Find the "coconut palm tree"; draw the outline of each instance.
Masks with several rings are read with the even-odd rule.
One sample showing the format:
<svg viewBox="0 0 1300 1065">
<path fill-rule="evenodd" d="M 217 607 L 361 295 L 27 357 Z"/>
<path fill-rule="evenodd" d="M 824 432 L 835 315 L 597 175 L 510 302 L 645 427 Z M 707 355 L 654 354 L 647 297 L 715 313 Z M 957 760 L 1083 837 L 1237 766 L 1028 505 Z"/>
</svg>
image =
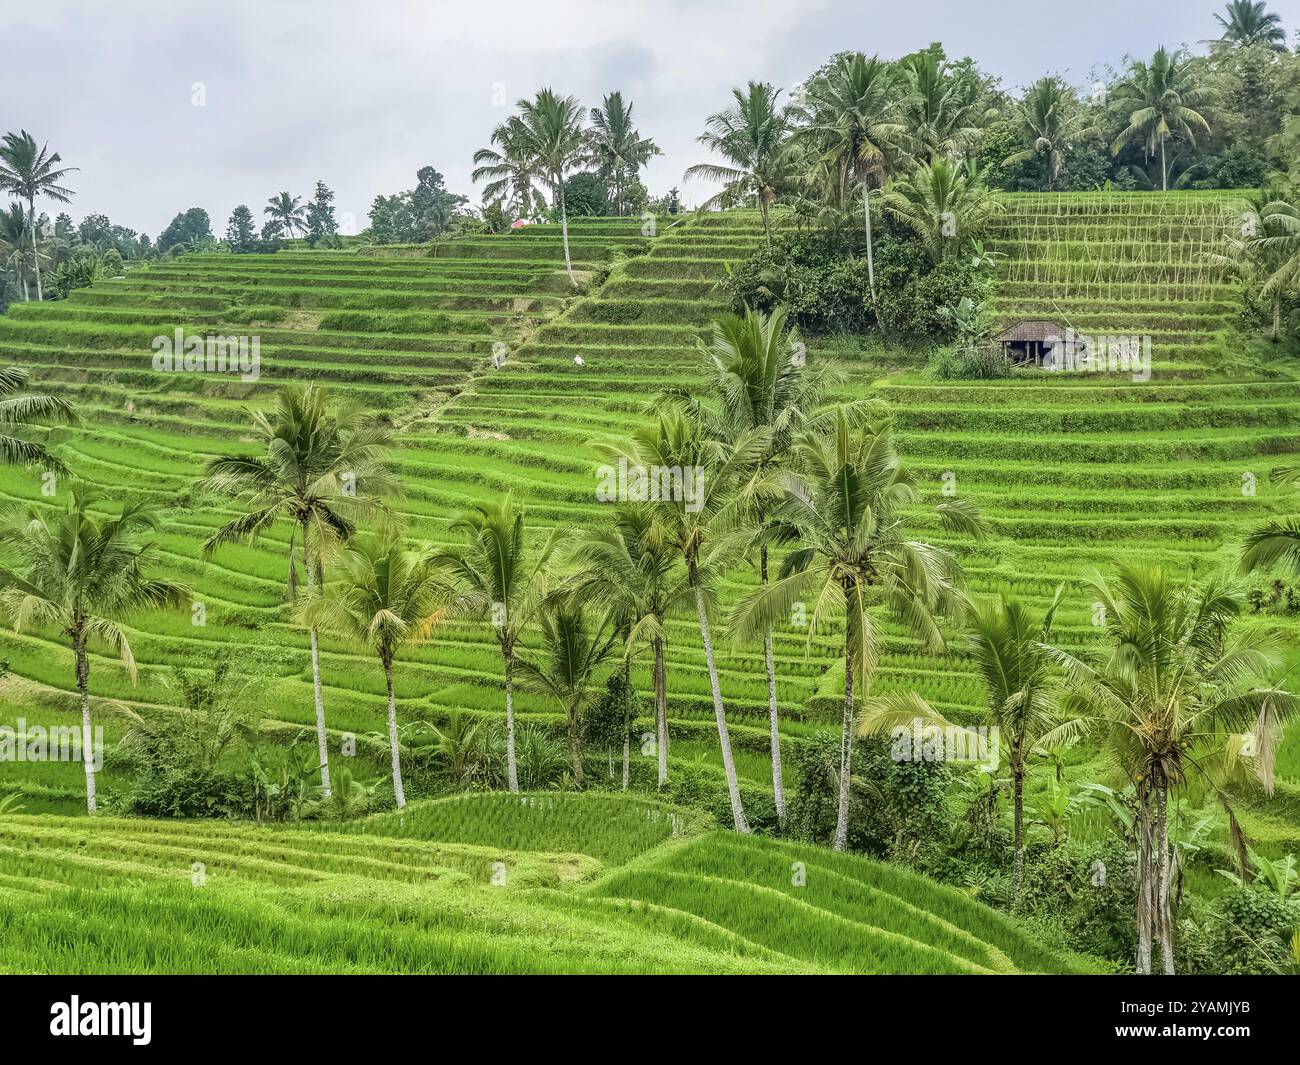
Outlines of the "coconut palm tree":
<svg viewBox="0 0 1300 1065">
<path fill-rule="evenodd" d="M 767 442 L 764 432 L 746 432 L 727 442 L 707 434 L 701 421 L 674 409 L 662 410 L 654 422 L 636 431 L 630 438 L 602 448 L 644 479 L 666 537 L 685 565 L 688 590 L 695 605 L 715 712 L 715 719 L 735 830 L 749 833 L 736 773 L 716 664 L 708 611 L 716 580 L 729 564 L 742 558 L 748 539 L 743 533 L 744 519 L 766 487 L 755 476 Z"/>
<path fill-rule="evenodd" d="M 1241 560 L 1241 568 L 1245 573 L 1281 567 L 1300 574 L 1300 517 L 1291 516 L 1277 519 L 1250 533 L 1246 539 Z M 1300 465 L 1277 466 L 1271 473 L 1271 479 L 1276 484 L 1284 486 L 1300 486 Z"/>
<path fill-rule="evenodd" d="M 72 647 L 82 723 L 82 757 L 85 770 L 88 813 L 96 813 L 95 760 L 89 699 L 89 646 L 100 643 L 118 655 L 133 684 L 136 678 L 136 662 L 121 621 L 143 611 L 179 605 L 187 593 L 182 586 L 149 575 L 156 558 L 156 545 L 146 537 L 158 528 L 158 517 L 147 502 L 127 498 L 116 514 L 93 514 L 102 498 L 79 484 L 74 486 L 62 511 L 54 514 L 34 508 L 0 526 L 0 541 L 17 561 L 13 568 L 0 568 L 0 607 L 14 622 L 16 631 L 33 624 L 54 626 Z"/>
<path fill-rule="evenodd" d="M 798 135 L 810 144 L 838 188 L 846 209 L 852 184 L 860 186 L 863 199 L 863 217 L 866 241 L 869 288 L 874 305 L 876 298 L 870 196 L 872 183 L 888 184 L 903 156 L 902 140 L 906 129 L 897 117 L 898 89 L 890 66 L 874 56 L 869 59 L 859 52 L 840 56 L 827 74 L 814 80 L 806 91 L 805 122 Z"/>
<path fill-rule="evenodd" d="M 1260 296 L 1271 310 L 1271 341 L 1280 342 L 1282 307 L 1285 295 L 1293 288 L 1300 273 L 1300 215 L 1286 190 L 1279 188 L 1244 194 L 1239 229 L 1223 234 L 1217 250 L 1206 254 L 1207 261 L 1220 267 L 1243 285 L 1248 301 Z"/>
<path fill-rule="evenodd" d="M 608 612 L 623 635 L 625 672 L 638 651 L 648 647 L 651 653 L 659 788 L 668 785 L 667 677 L 667 629 L 665 623 L 667 615 L 685 605 L 690 595 L 677 551 L 664 524 L 657 519 L 655 504 L 627 503 L 619 507 L 613 525 L 592 529 L 572 552 L 578 571 L 569 584 L 572 596 Z"/>
<path fill-rule="evenodd" d="M 654 157 L 663 153 L 652 139 L 643 137 L 634 125 L 633 105 L 630 101 L 624 104 L 621 93 L 616 91 L 605 96 L 601 106 L 592 108 L 590 112 L 589 149 L 590 160 L 597 165 L 602 176 L 614 182 L 616 211 L 621 216 L 623 212 L 623 189 L 625 180 L 635 180 L 637 173 Z"/>
<path fill-rule="evenodd" d="M 1110 90 L 1110 106 L 1127 115 L 1128 124 L 1112 142 L 1112 153 L 1117 154 L 1130 140 L 1141 139 L 1146 159 L 1158 153 L 1161 161 L 1161 191 L 1168 191 L 1167 141 L 1172 136 L 1180 136 L 1194 147 L 1196 130 L 1209 133 L 1209 123 L 1199 110 L 1209 101 L 1208 91 L 1195 82 L 1194 69 L 1181 51 L 1170 52 L 1161 46 L 1149 62 L 1133 60 L 1125 77 Z"/>
<path fill-rule="evenodd" d="M 531 217 L 541 212 L 542 202 L 534 186 L 543 180 L 534 160 L 524 154 L 524 135 L 519 117 L 512 117 L 492 130 L 491 142 L 495 147 L 480 148 L 472 157 L 476 167 L 470 175 L 475 182 L 486 181 L 483 191 L 484 202 L 509 210 L 514 218 Z"/>
<path fill-rule="evenodd" d="M 1178 580 L 1155 564 L 1122 563 L 1113 582 L 1094 574 L 1086 583 L 1104 609 L 1109 651 L 1081 658 L 1056 649 L 1051 655 L 1065 669 L 1069 688 L 1066 704 L 1077 716 L 1044 737 L 1044 745 L 1095 735 L 1104 743 L 1134 785 L 1137 801 L 1137 972 L 1151 972 L 1153 943 L 1160 948 L 1164 972 L 1174 972 L 1171 864 L 1167 819 L 1168 801 L 1195 773 L 1207 783 L 1228 812 L 1230 829 L 1240 854 L 1246 846 L 1224 787 L 1234 771 L 1271 792 L 1273 757 L 1284 724 L 1300 707 L 1295 696 L 1264 679 L 1281 659 L 1270 637 L 1258 628 L 1232 629 L 1246 602 L 1240 590 L 1222 575 L 1195 586 Z"/>
<path fill-rule="evenodd" d="M 202 546 L 205 557 L 226 543 L 253 542 L 284 519 L 290 520 L 288 589 L 291 599 L 298 594 L 297 543 L 301 539 L 301 558 L 308 594 L 323 581 L 323 555 L 351 537 L 360 518 L 385 511 L 379 498 L 397 490 L 385 457 L 390 434 L 383 428 L 364 424 L 355 407 L 334 405 L 328 393 L 314 385 L 282 387 L 272 411 L 250 411 L 254 432 L 265 454 L 212 459 L 207 466 L 198 489 L 234 497 L 244 512 L 218 529 Z M 330 796 L 328 750 L 316 627 L 309 627 L 314 703 L 323 794 Z"/>
<path fill-rule="evenodd" d="M 927 50 L 904 58 L 898 64 L 904 89 L 900 102 L 900 119 L 907 132 L 912 154 L 920 161 L 933 163 L 941 157 L 960 157 L 970 152 L 977 144 L 983 127 L 993 113 L 983 104 L 981 86 L 973 74 L 950 64 L 937 51 Z"/>
<path fill-rule="evenodd" d="M 299 617 L 309 628 L 323 630 L 349 643 L 367 649 L 379 659 L 386 681 L 388 734 L 394 793 L 398 810 L 406 805 L 400 762 L 400 748 L 393 675 L 394 657 L 404 647 L 414 646 L 426 638 L 436 618 L 439 589 L 437 573 L 424 556 L 408 548 L 391 532 L 358 537 L 340 554 L 340 578 L 315 589 L 299 603 Z"/>
<path fill-rule="evenodd" d="M 283 191 L 269 199 L 263 213 L 277 224 L 292 238 L 296 232 L 305 234 L 307 229 L 306 214 L 306 207 L 302 204 L 301 197 L 292 196 L 288 191 Z"/>
<path fill-rule="evenodd" d="M 743 316 L 725 315 L 711 323 L 696 343 L 706 372 L 707 431 L 723 440 L 735 440 L 752 433 L 763 433 L 765 445 L 758 458 L 756 472 L 760 480 L 769 480 L 789 464 L 793 441 L 823 409 L 830 391 L 843 381 L 843 375 L 829 361 L 809 368 L 805 348 L 796 332 L 788 328 L 785 308 L 778 308 L 770 315 L 748 309 Z M 770 627 L 762 634 L 768 694 L 770 742 L 775 803 L 779 822 L 785 824 L 785 807 L 772 631 Z M 774 518 L 760 496 L 752 520 L 761 584 L 769 583 L 769 547 L 779 542 L 787 529 Z M 703 413 L 686 391 L 672 390 L 663 399 L 699 416 Z"/>
<path fill-rule="evenodd" d="M 12 202 L 6 210 L 0 210 L 0 252 L 13 274 L 16 288 L 21 289 L 24 301 L 30 301 L 30 292 L 27 279 L 27 272 L 34 256 L 31 241 L 31 231 L 26 210 L 19 202 Z"/>
<path fill-rule="evenodd" d="M 1218 42 L 1230 46 L 1262 45 L 1273 51 L 1286 52 L 1286 38 L 1279 15 L 1266 11 L 1265 0 L 1229 0 L 1225 8 L 1226 16 L 1216 13 L 1215 18 L 1224 31 Z"/>
<path fill-rule="evenodd" d="M 767 244 L 771 243 L 769 210 L 788 178 L 791 159 L 790 151 L 791 113 L 789 108 L 779 104 L 780 90 L 768 83 L 750 81 L 745 89 L 733 88 L 734 106 L 708 116 L 705 133 L 697 138 L 698 142 L 726 161 L 727 166 L 711 163 L 696 164 L 685 170 L 685 179 L 699 178 L 723 184 L 723 189 L 700 206 L 705 209 L 731 205 L 754 197 L 761 212 Z"/>
<path fill-rule="evenodd" d="M 465 617 L 490 618 L 504 662 L 507 735 L 507 781 L 510 792 L 519 791 L 516 757 L 513 694 L 518 642 L 523 631 L 531 624 L 546 598 L 551 581 L 550 561 L 563 536 L 558 530 L 552 531 L 539 551 L 530 549 L 525 538 L 524 512 L 508 494 L 498 502 L 476 505 L 451 524 L 451 532 L 465 536 L 467 543 L 462 547 L 434 551 L 429 563 L 452 584 L 451 596 L 442 613 L 443 618 Z"/>
<path fill-rule="evenodd" d="M 60 184 L 68 173 L 79 168 L 57 168 L 62 159 L 57 152 L 49 154 L 47 145 L 37 146 L 33 137 L 23 129 L 18 134 L 6 133 L 0 143 L 0 191 L 8 191 L 27 201 L 28 219 L 38 302 L 43 299 L 41 275 L 38 259 L 37 218 L 35 207 L 35 198 L 40 195 L 62 203 L 69 203 L 73 192 Z"/>
<path fill-rule="evenodd" d="M 1048 191 L 1052 190 L 1063 166 L 1064 152 L 1072 138 L 1077 134 L 1084 119 L 1083 113 L 1079 111 L 1073 91 L 1057 77 L 1043 77 L 1028 89 L 1018 108 L 1022 126 L 1022 135 L 1028 143 L 1027 147 L 1010 155 L 1003 161 L 1003 165 L 1013 165 L 1040 157 L 1045 160 L 1048 177 Z"/>
<path fill-rule="evenodd" d="M 572 778 L 576 787 L 581 788 L 583 783 L 582 747 L 584 734 L 584 712 L 587 699 L 596 682 L 596 674 L 616 649 L 619 642 L 617 629 L 608 614 L 600 615 L 586 607 L 579 599 L 562 594 L 548 598 L 540 613 L 541 648 L 537 660 L 522 655 L 518 660 L 522 681 L 554 698 L 565 711 Z"/>
<path fill-rule="evenodd" d="M 989 220 L 1004 209 L 982 184 L 968 173 L 963 162 L 940 156 L 931 163 L 922 163 L 906 178 L 899 181 L 885 194 L 884 205 L 886 213 L 915 233 L 935 263 L 958 252 L 967 242 L 976 239 Z"/>
<path fill-rule="evenodd" d="M 878 598 L 932 651 L 946 646 L 939 621 L 960 606 L 961 571 L 954 557 L 942 548 L 905 538 L 902 511 L 918 502 L 917 491 L 897 456 L 892 428 L 887 421 L 854 429 L 850 419 L 841 409 L 830 434 L 805 433 L 794 444 L 798 479 L 783 498 L 778 516 L 796 531 L 797 547 L 785 558 L 776 580 L 744 596 L 733 611 L 730 625 L 739 638 L 752 638 L 789 613 L 795 603 L 812 603 L 809 642 L 836 606 L 845 617 L 844 693 L 837 823 L 832 846 L 839 851 L 847 846 L 852 747 L 855 731 L 855 690 L 866 695 L 878 661 L 879 632 L 869 606 Z M 935 508 L 943 527 L 982 537 L 985 526 L 977 511 L 963 499 L 948 499 Z"/>
<path fill-rule="evenodd" d="M 13 430 L 22 431 L 31 426 L 45 426 L 53 424 L 75 425 L 80 421 L 71 405 L 61 398 L 38 394 L 21 396 L 29 378 L 29 373 L 24 367 L 0 368 L 0 464 L 38 464 L 53 472 L 66 472 L 66 466 L 42 444 L 8 434 Z"/>
<path fill-rule="evenodd" d="M 561 97 L 550 88 L 543 88 L 530 100 L 519 100 L 517 124 L 510 127 L 512 140 L 517 138 L 517 148 L 522 158 L 529 160 L 552 192 L 554 205 L 560 216 L 566 270 L 573 287 L 578 287 L 571 263 L 564 185 L 568 172 L 586 158 L 586 135 L 582 122 L 582 109 L 576 97 Z"/>
</svg>

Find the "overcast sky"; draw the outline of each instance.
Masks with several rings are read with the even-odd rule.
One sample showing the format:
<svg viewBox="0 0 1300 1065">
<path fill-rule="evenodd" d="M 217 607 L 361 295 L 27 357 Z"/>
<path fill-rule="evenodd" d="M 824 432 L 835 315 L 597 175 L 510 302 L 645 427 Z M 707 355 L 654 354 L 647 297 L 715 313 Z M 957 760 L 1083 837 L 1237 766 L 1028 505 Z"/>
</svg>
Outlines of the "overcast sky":
<svg viewBox="0 0 1300 1065">
<path fill-rule="evenodd" d="M 647 171 L 651 193 L 663 194 L 702 153 L 694 141 L 707 114 L 727 104 L 729 87 L 753 78 L 794 85 L 835 51 L 855 49 L 891 58 L 940 39 L 953 57 L 969 54 L 1010 88 L 1051 72 L 1088 85 L 1095 66 L 1218 35 L 1212 0 L 730 0 L 495 0 L 449 3 L 432 0 L 223 0 L 216 2 L 121 0 L 7 0 L 3 21 L 8 46 L 0 71 L 0 131 L 24 127 L 75 166 L 73 218 L 95 211 L 155 236 L 177 211 L 196 204 L 207 209 L 219 236 L 234 205 L 247 202 L 259 216 L 267 198 L 282 188 L 306 197 L 318 177 L 335 190 L 337 215 L 363 229 L 373 196 L 411 188 L 420 165 L 432 164 L 446 176 L 448 187 L 479 200 L 470 180 L 471 157 L 515 100 L 546 84 L 592 105 L 613 88 L 634 100 L 639 127 L 666 151 Z M 1268 0 L 1291 36 L 1300 25 L 1300 0 Z M 681 185 L 687 203 L 699 202 L 709 190 L 698 182 Z"/>
</svg>

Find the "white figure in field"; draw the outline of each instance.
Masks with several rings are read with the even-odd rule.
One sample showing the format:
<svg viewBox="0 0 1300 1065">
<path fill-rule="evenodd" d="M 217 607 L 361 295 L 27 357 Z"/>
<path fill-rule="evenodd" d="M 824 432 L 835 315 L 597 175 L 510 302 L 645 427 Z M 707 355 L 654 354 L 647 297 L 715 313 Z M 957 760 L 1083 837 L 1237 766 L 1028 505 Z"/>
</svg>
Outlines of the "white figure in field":
<svg viewBox="0 0 1300 1065">
<path fill-rule="evenodd" d="M 585 361 L 581 355 L 575 355 L 573 360 L 576 366 L 585 366 Z"/>
</svg>

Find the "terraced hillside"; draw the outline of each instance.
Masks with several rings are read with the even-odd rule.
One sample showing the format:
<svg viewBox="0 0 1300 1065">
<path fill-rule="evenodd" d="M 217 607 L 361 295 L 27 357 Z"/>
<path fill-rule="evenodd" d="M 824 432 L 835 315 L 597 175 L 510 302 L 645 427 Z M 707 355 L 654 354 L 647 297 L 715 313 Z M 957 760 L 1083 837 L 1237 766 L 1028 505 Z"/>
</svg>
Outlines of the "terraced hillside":
<svg viewBox="0 0 1300 1065">
<path fill-rule="evenodd" d="M 1086 963 L 1045 950 L 1001 914 L 903 870 L 858 858 L 719 832 L 691 813 L 646 800 L 593 794 L 483 795 L 411 805 L 403 820 L 386 814 L 339 830 L 246 824 L 17 816 L 0 817 L 0 972 L 361 972 L 739 972 L 997 973 L 1086 971 Z"/>
</svg>

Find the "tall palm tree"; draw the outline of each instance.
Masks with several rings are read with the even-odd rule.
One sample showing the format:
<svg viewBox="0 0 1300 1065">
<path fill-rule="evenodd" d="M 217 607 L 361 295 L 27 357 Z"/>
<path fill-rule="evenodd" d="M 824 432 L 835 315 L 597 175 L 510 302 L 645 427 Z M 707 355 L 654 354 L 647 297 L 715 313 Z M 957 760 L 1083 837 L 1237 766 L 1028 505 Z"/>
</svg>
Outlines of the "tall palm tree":
<svg viewBox="0 0 1300 1065">
<path fill-rule="evenodd" d="M 0 541 L 17 561 L 15 568 L 0 568 L 0 605 L 19 631 L 30 623 L 56 626 L 73 650 L 82 724 L 82 756 L 85 771 L 88 813 L 96 813 L 94 750 L 89 699 L 89 644 L 103 644 L 118 655 L 134 684 L 137 664 L 121 621 L 142 611 L 179 605 L 187 592 L 179 585 L 149 575 L 156 558 L 156 545 L 145 537 L 157 529 L 159 519 L 147 502 L 127 498 L 116 515 L 95 515 L 91 509 L 102 501 L 99 496 L 75 484 L 62 511 L 54 514 L 34 508 L 0 526 Z"/>
<path fill-rule="evenodd" d="M 1024 837 L 1023 786 L 1029 757 L 1041 751 L 1041 739 L 1062 723 L 1057 704 L 1050 641 L 1054 616 L 1065 587 L 1060 585 L 1042 620 L 1036 619 L 1022 603 L 1003 594 L 999 599 L 971 604 L 967 611 L 967 642 L 988 690 L 989 718 L 1007 749 L 1012 788 L 1013 818 L 1012 900 L 1018 900 L 1023 877 Z M 949 723 L 915 692 L 892 692 L 867 701 L 863 717 L 863 732 L 883 732 L 917 718 L 943 727 Z"/>
<path fill-rule="evenodd" d="M 1171 863 L 1167 821 L 1168 801 L 1194 773 L 1201 776 L 1227 809 L 1235 843 L 1242 852 L 1245 844 L 1225 790 L 1228 772 L 1235 768 L 1271 792 L 1273 756 L 1285 721 L 1300 709 L 1295 696 L 1263 679 L 1280 659 L 1270 638 L 1259 629 L 1231 629 L 1244 608 L 1244 596 L 1224 577 L 1213 577 L 1197 587 L 1177 580 L 1159 566 L 1142 563 L 1121 564 L 1113 583 L 1096 574 L 1086 582 L 1105 610 L 1105 631 L 1111 649 L 1096 656 L 1077 657 L 1056 649 L 1052 656 L 1065 668 L 1070 690 L 1067 704 L 1078 716 L 1044 738 L 1044 744 L 1093 734 L 1100 737 L 1134 785 L 1137 801 L 1137 972 L 1151 972 L 1153 943 L 1160 948 L 1164 972 L 1174 972 Z"/>
<path fill-rule="evenodd" d="M 1215 18 L 1224 31 L 1218 43 L 1234 46 L 1262 45 L 1273 51 L 1286 52 L 1286 38 L 1279 15 L 1266 11 L 1265 0 L 1229 0 L 1225 8 L 1226 16 L 1216 13 Z"/>
<path fill-rule="evenodd" d="M 576 599 L 565 595 L 550 597 L 542 608 L 540 617 L 541 647 L 538 659 L 521 656 L 518 661 L 524 680 L 554 698 L 564 710 L 566 717 L 571 769 L 574 785 L 581 789 L 583 782 L 582 749 L 586 701 L 595 683 L 597 672 L 613 653 L 619 641 L 617 630 L 608 615 L 599 616 Z"/>
<path fill-rule="evenodd" d="M 743 554 L 747 539 L 742 534 L 744 520 L 763 488 L 754 478 L 767 441 L 763 432 L 746 432 L 727 442 L 707 435 L 700 420 L 671 409 L 660 413 L 655 422 L 636 431 L 631 437 L 604 449 L 661 484 L 676 472 L 683 490 L 662 493 L 654 503 L 667 538 L 686 566 L 687 585 L 695 605 L 715 712 L 715 719 L 735 830 L 749 832 L 738 784 L 716 664 L 708 608 L 718 576 Z"/>
<path fill-rule="evenodd" d="M 43 299 L 41 275 L 37 258 L 39 247 L 37 236 L 35 202 L 36 196 L 44 196 L 61 203 L 69 203 L 73 191 L 60 184 L 68 173 L 79 168 L 57 168 L 62 159 L 57 152 L 49 153 L 47 144 L 38 148 L 34 138 L 23 129 L 18 134 L 6 133 L 0 143 L 0 191 L 8 191 L 27 202 L 37 297 L 38 302 Z"/>
<path fill-rule="evenodd" d="M 579 568 L 569 585 L 574 596 L 609 612 L 624 640 L 624 670 L 639 650 L 648 647 L 652 656 L 652 682 L 655 712 L 658 787 L 668 785 L 667 676 L 667 629 L 665 623 L 667 615 L 684 605 L 690 594 L 678 553 L 664 524 L 657 518 L 653 503 L 628 503 L 620 506 L 612 526 L 595 528 L 577 545 L 572 558 Z"/>
<path fill-rule="evenodd" d="M 615 91 L 605 96 L 601 106 L 592 108 L 590 112 L 589 148 L 591 161 L 598 166 L 602 175 L 614 182 L 616 211 L 621 216 L 623 212 L 623 189 L 625 180 L 635 180 L 636 176 L 652 157 L 663 154 L 652 139 L 643 137 L 635 127 L 632 102 L 624 103 L 620 92 Z"/>
<path fill-rule="evenodd" d="M 283 191 L 269 199 L 263 213 L 281 227 L 292 238 L 295 233 L 307 233 L 306 208 L 302 203 L 301 197 L 292 196 L 288 191 Z"/>
<path fill-rule="evenodd" d="M 1027 147 L 1008 156 L 1003 165 L 1012 165 L 1040 157 L 1046 161 L 1048 177 L 1048 191 L 1052 190 L 1063 166 L 1064 151 L 1072 138 L 1078 131 L 1084 116 L 1077 108 L 1073 91 L 1057 77 L 1044 77 L 1035 82 L 1027 91 L 1018 108 L 1022 126 L 1022 135 L 1028 143 Z"/>
<path fill-rule="evenodd" d="M 808 367 L 805 348 L 795 331 L 789 329 L 786 309 L 778 307 L 771 315 L 749 310 L 742 316 L 726 315 L 714 321 L 696 342 L 707 374 L 707 401 L 711 404 L 709 432 L 728 441 L 753 433 L 764 433 L 764 446 L 758 458 L 756 471 L 760 480 L 769 480 L 789 464 L 794 439 L 822 409 L 830 392 L 844 377 L 830 362 Z M 785 813 L 778 706 L 771 626 L 762 634 L 768 693 L 770 742 L 774 792 L 778 819 L 784 825 Z M 761 584 L 769 582 L 769 549 L 787 531 L 758 496 L 752 518 Z M 664 398 L 695 408 L 687 392 L 671 391 Z"/>
<path fill-rule="evenodd" d="M 870 196 L 872 182 L 886 183 L 894 174 L 903 154 L 902 139 L 906 128 L 897 119 L 897 89 L 890 65 L 873 56 L 868 60 L 861 52 L 840 56 L 827 74 L 814 80 L 807 90 L 806 122 L 798 135 L 811 143 L 819 158 L 836 180 L 846 206 L 851 183 L 859 184 L 863 199 L 863 216 L 866 241 L 869 288 L 874 305 L 876 298 Z"/>
<path fill-rule="evenodd" d="M 728 206 L 753 196 L 761 212 L 767 244 L 771 243 L 769 210 L 787 180 L 790 158 L 791 113 L 788 107 L 779 105 L 780 90 L 769 83 L 750 81 L 745 89 L 733 88 L 734 106 L 708 116 L 705 133 L 697 138 L 698 142 L 726 161 L 727 165 L 704 163 L 690 166 L 683 177 L 687 180 L 697 177 L 725 185 L 722 190 L 703 204 L 704 208 Z"/>
<path fill-rule="evenodd" d="M 1111 144 L 1115 155 L 1131 140 L 1141 139 L 1146 159 L 1158 153 L 1161 161 L 1162 192 L 1168 190 L 1167 141 L 1172 136 L 1180 136 L 1194 147 L 1196 131 L 1210 132 L 1209 123 L 1199 110 L 1209 101 L 1208 91 L 1196 83 L 1193 66 L 1181 51 L 1170 52 L 1161 46 L 1149 62 L 1133 60 L 1125 77 L 1111 89 L 1110 105 L 1127 115 L 1128 123 Z"/>
<path fill-rule="evenodd" d="M 897 182 L 885 196 L 884 205 L 887 213 L 916 234 L 931 257 L 936 263 L 958 252 L 965 244 L 976 238 L 991 218 L 1003 210 L 1002 206 L 980 182 L 969 174 L 963 162 L 940 156 L 931 163 L 922 163 L 906 178 Z"/>
<path fill-rule="evenodd" d="M 205 557 L 227 542 L 253 542 L 285 518 L 290 521 L 288 594 L 295 598 L 298 587 L 296 544 L 301 538 L 301 557 L 308 595 L 323 579 L 323 554 L 353 536 L 358 518 L 384 510 L 379 498 L 397 489 L 385 457 L 390 434 L 383 428 L 363 424 L 355 407 L 334 405 L 328 393 L 314 385 L 282 387 L 271 412 L 250 411 L 254 432 L 265 454 L 213 459 L 197 487 L 237 499 L 244 512 L 218 529 L 202 546 Z M 315 714 L 323 794 L 330 796 L 328 749 L 321 681 L 317 629 L 311 626 L 310 639 Z"/>
<path fill-rule="evenodd" d="M 935 51 L 927 50 L 904 58 L 899 64 L 905 90 L 900 101 L 901 119 L 912 146 L 911 152 L 918 160 L 933 163 L 940 157 L 960 157 L 970 152 L 978 142 L 981 132 L 991 113 L 983 104 L 981 85 L 969 71 L 956 68 Z"/>
<path fill-rule="evenodd" d="M 732 630 L 743 639 L 762 632 L 798 602 L 813 603 L 809 641 L 837 604 L 845 615 L 844 693 L 837 821 L 832 847 L 842 851 L 847 845 L 852 752 L 855 729 L 854 688 L 865 697 L 878 661 L 879 632 L 869 606 L 878 598 L 932 651 L 946 644 L 938 621 L 959 607 L 960 566 L 947 550 L 905 537 L 902 511 L 918 502 L 917 493 L 896 452 L 892 427 L 886 422 L 854 428 L 842 409 L 830 434 L 805 433 L 795 444 L 798 479 L 782 500 L 780 517 L 796 530 L 798 546 L 785 558 L 777 579 L 742 598 L 731 615 Z M 935 510 L 944 527 L 982 537 L 985 525 L 975 509 L 963 499 L 941 501 Z"/>
<path fill-rule="evenodd" d="M 475 168 L 471 175 L 473 182 L 486 181 L 483 191 L 484 202 L 510 211 L 515 218 L 530 217 L 540 212 L 543 204 L 534 186 L 542 180 L 535 161 L 524 153 L 524 136 L 519 117 L 513 116 L 493 130 L 491 138 L 492 147 L 481 148 L 474 153 Z"/>
<path fill-rule="evenodd" d="M 454 595 L 443 609 L 443 617 L 469 616 L 490 619 L 504 662 L 507 733 L 507 781 L 510 792 L 519 791 L 516 757 L 513 694 L 518 640 L 535 617 L 549 592 L 551 558 L 562 537 L 557 529 L 549 535 L 540 550 L 532 551 L 526 541 L 523 509 L 508 494 L 498 502 L 476 505 L 451 524 L 451 532 L 464 535 L 468 543 L 462 547 L 435 551 L 429 558 L 432 566 L 451 581 Z"/>
<path fill-rule="evenodd" d="M 71 405 L 61 398 L 39 394 L 31 395 L 19 395 L 27 383 L 30 374 L 24 367 L 0 368 L 0 464 L 39 464 L 54 472 L 66 472 L 66 466 L 43 444 L 9 435 L 12 430 L 21 431 L 30 426 L 44 426 L 53 424 L 76 425 L 80 420 Z"/>
<path fill-rule="evenodd" d="M 308 628 L 324 630 L 347 642 L 370 650 L 379 660 L 385 675 L 387 698 L 387 722 L 394 793 L 398 810 L 406 805 L 400 762 L 400 749 L 393 675 L 394 658 L 400 649 L 423 642 L 436 618 L 439 585 L 434 568 L 421 554 L 405 547 L 393 532 L 358 537 L 341 555 L 341 575 L 337 581 L 316 588 L 300 602 L 299 615 Z"/>
<path fill-rule="evenodd" d="M 560 215 L 566 269 L 573 287 L 578 287 L 571 260 L 564 186 L 567 173 L 586 157 L 586 136 L 582 122 L 582 109 L 576 97 L 562 97 L 549 88 L 543 88 L 530 100 L 519 100 L 517 125 L 511 127 L 513 137 L 518 136 L 518 148 L 523 158 L 530 160 L 552 192 L 554 204 Z"/>
</svg>

